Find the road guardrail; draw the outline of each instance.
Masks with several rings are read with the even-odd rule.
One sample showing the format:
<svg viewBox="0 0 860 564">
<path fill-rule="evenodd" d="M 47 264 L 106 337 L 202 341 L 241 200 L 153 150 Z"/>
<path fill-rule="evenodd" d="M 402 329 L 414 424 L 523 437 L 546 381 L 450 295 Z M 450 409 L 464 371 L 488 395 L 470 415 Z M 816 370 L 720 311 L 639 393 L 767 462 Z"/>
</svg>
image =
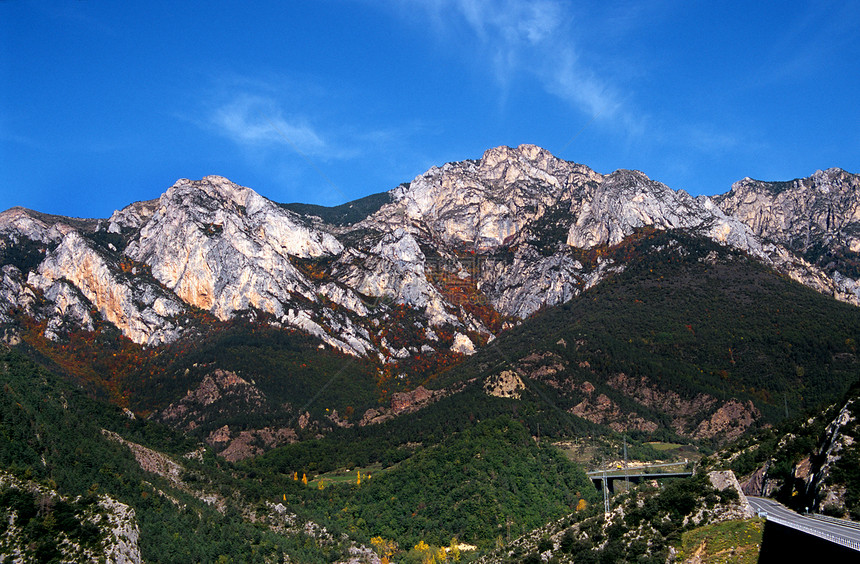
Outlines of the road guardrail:
<svg viewBox="0 0 860 564">
<path fill-rule="evenodd" d="M 856 541 L 849 539 L 811 527 L 801 524 L 773 515 L 767 515 L 765 511 L 766 520 L 804 532 L 811 535 L 848 548 L 860 552 L 860 541 Z"/>
</svg>

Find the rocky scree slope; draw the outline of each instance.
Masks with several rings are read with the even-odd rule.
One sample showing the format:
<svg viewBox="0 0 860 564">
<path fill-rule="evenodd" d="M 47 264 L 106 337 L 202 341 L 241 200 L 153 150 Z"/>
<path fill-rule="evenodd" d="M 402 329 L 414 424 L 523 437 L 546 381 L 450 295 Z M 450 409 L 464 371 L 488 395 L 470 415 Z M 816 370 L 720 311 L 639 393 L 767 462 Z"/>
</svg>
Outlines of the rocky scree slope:
<svg viewBox="0 0 860 564">
<path fill-rule="evenodd" d="M 433 354 L 469 354 L 505 327 L 545 307 L 563 303 L 624 267 L 624 263 L 600 257 L 594 262 L 580 260 L 583 251 L 614 245 L 643 227 L 687 230 L 742 250 L 808 286 L 851 303 L 859 303 L 855 281 L 836 271 L 832 276 L 778 244 L 761 238 L 772 234 L 747 223 L 749 214 L 723 198 L 694 197 L 653 181 L 640 172 L 622 170 L 606 175 L 555 157 L 539 147 L 526 145 L 489 149 L 481 159 L 438 166 L 372 202 L 380 209 L 355 224 L 327 223 L 317 216 L 298 214 L 222 177 L 210 176 L 198 181 L 180 180 L 156 200 L 134 203 L 103 220 L 75 220 L 14 208 L 0 214 L 0 322 L 12 323 L 29 316 L 42 322 L 44 335 L 55 341 L 74 328 L 92 329 L 99 321 L 108 321 L 134 342 L 150 346 L 173 342 L 198 330 L 195 320 L 201 311 L 220 320 L 260 315 L 273 326 L 291 326 L 318 337 L 325 347 L 386 362 Z M 386 334 L 386 326 L 403 306 L 418 313 L 411 336 Z M 814 176 L 841 179 L 841 187 L 857 187 L 854 175 L 827 172 Z M 824 227 L 850 223 L 835 207 Z M 796 181 L 798 189 L 823 182 Z"/>
</svg>

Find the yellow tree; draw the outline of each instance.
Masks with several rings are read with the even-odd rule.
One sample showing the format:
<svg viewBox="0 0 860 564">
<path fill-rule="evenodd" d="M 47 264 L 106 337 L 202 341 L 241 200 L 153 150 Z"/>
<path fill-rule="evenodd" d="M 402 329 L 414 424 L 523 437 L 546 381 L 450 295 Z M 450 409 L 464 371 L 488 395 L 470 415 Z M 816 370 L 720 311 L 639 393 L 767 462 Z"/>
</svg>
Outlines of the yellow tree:
<svg viewBox="0 0 860 564">
<path fill-rule="evenodd" d="M 361 481 L 361 479 L 360 470 L 357 470 L 357 472 L 356 485 L 360 485 Z"/>
<path fill-rule="evenodd" d="M 423 540 L 420 540 L 418 544 L 415 545 L 413 549 L 418 553 L 421 559 L 422 564 L 432 564 L 433 555 L 430 546 L 426 544 Z"/>
<path fill-rule="evenodd" d="M 388 562 L 398 548 L 396 541 L 387 539 L 380 536 L 371 537 L 371 543 L 374 547 L 377 553 L 384 562 Z"/>
<path fill-rule="evenodd" d="M 445 558 L 444 550 L 430 546 L 422 540 L 412 549 L 419 554 L 422 564 L 435 564 L 438 562 L 443 562 Z"/>
<path fill-rule="evenodd" d="M 587 507 L 587 503 L 585 499 L 581 498 L 578 502 L 576 507 L 576 511 L 582 511 L 586 509 Z"/>
<path fill-rule="evenodd" d="M 301 480 L 304 485 L 307 485 L 308 482 L 307 477 L 305 473 L 303 473 L 302 480 Z"/>
<path fill-rule="evenodd" d="M 455 536 L 451 541 L 447 550 L 447 557 L 454 561 L 459 561 L 460 557 L 460 551 L 459 544 Z"/>
</svg>

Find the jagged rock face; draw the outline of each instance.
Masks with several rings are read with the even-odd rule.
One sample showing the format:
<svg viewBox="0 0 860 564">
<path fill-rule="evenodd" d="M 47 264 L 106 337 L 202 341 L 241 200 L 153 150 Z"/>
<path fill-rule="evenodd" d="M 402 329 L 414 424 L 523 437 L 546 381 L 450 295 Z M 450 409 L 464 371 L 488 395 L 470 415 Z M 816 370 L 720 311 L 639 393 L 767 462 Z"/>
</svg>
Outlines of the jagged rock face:
<svg viewBox="0 0 860 564">
<path fill-rule="evenodd" d="M 0 271 L 0 323 L 11 323 L 12 319 L 7 313 L 14 307 L 18 306 L 26 310 L 31 308 L 35 301 L 35 296 L 31 289 L 26 287 L 24 278 L 20 270 L 13 265 L 4 265 Z"/>
<path fill-rule="evenodd" d="M 360 293 L 374 298 L 391 300 L 396 303 L 408 305 L 423 310 L 432 325 L 456 322 L 456 318 L 447 311 L 445 300 L 428 279 L 425 270 L 425 257 L 416 239 L 402 228 L 398 228 L 391 233 L 386 234 L 378 243 L 366 252 L 346 257 L 339 264 L 335 274 L 340 282 Z"/>
<path fill-rule="evenodd" d="M 4 261 L 0 284 L 0 322 L 11 323 L 10 311 L 22 311 L 47 322 L 46 335 L 55 340 L 72 327 L 90 329 L 97 325 L 93 309 L 135 342 L 152 345 L 174 341 L 187 332 L 189 306 L 200 307 L 224 321 L 248 311 L 266 312 L 272 323 L 296 327 L 349 354 L 400 360 L 413 353 L 406 349 L 391 350 L 374 335 L 393 304 L 409 306 L 420 314 L 415 334 L 432 334 L 431 327 L 445 327 L 449 335 L 459 334 L 453 350 L 466 355 L 493 335 L 480 319 L 452 297 L 434 273 L 470 284 L 476 294 L 468 298 L 509 318 L 525 318 L 544 307 L 562 304 L 625 267 L 603 257 L 584 266 L 575 253 L 598 246 L 613 245 L 640 228 L 686 229 L 744 251 L 811 288 L 860 305 L 860 285 L 850 274 L 820 270 L 775 242 L 763 242 L 759 235 L 777 238 L 776 219 L 749 223 L 750 208 L 731 203 L 752 191 L 744 180 L 718 201 L 676 192 L 636 171 L 619 170 L 605 177 L 580 164 L 564 161 L 533 145 L 489 149 L 479 161 L 463 161 L 438 167 L 391 191 L 391 201 L 362 221 L 349 226 L 328 225 L 318 218 L 300 216 L 227 179 L 211 175 L 198 181 L 180 180 L 158 199 L 131 204 L 105 220 L 76 220 L 14 208 L 0 214 L 0 252 Z M 829 171 L 795 183 L 798 190 L 815 186 L 823 203 L 839 189 L 844 196 L 810 223 L 843 236 L 854 226 L 856 176 Z M 793 208 L 785 203 L 775 218 L 801 217 L 805 210 L 798 195 Z M 11 247 L 26 248 L 26 252 L 8 253 Z M 794 231 L 801 220 L 790 220 Z M 767 201 L 782 202 L 776 194 Z"/>
<path fill-rule="evenodd" d="M 123 230 L 136 230 L 141 228 L 152 216 L 158 208 L 159 204 L 159 199 L 145 201 L 132 203 L 121 210 L 115 211 L 108 220 L 108 232 L 121 234 Z"/>
<path fill-rule="evenodd" d="M 185 306 L 172 295 L 159 286 L 144 279 L 127 277 L 115 261 L 101 252 L 75 230 L 65 236 L 59 246 L 40 264 L 37 272 L 31 272 L 27 284 L 42 291 L 55 305 L 59 319 L 70 316 L 81 326 L 92 329 L 92 321 L 83 298 L 95 307 L 105 319 L 112 323 L 131 339 L 141 343 L 158 344 L 175 340 L 181 330 L 174 319 L 185 311 Z"/>
<path fill-rule="evenodd" d="M 487 295 L 492 306 L 503 314 L 519 318 L 526 318 L 542 308 L 563 304 L 611 274 L 621 272 L 624 266 L 599 257 L 596 269 L 587 269 L 576 259 L 561 253 L 546 258 L 529 245 L 520 246 L 511 261 L 487 261 L 480 274 L 479 288 Z"/>
<path fill-rule="evenodd" d="M 709 418 L 701 422 L 693 435 L 697 438 L 710 438 L 719 437 L 729 440 L 739 437 L 746 431 L 761 414 L 751 401 L 744 403 L 735 400 L 730 400 L 724 404 Z"/>
<path fill-rule="evenodd" d="M 589 248 L 600 245 L 614 245 L 633 233 L 635 229 L 647 226 L 662 229 L 696 229 L 713 239 L 746 250 L 751 247 L 757 251 L 760 247 L 741 222 L 726 216 L 705 196 L 694 198 L 682 190 L 675 191 L 637 171 L 619 170 L 606 177 L 595 189 L 591 197 L 584 201 L 577 215 L 577 219 L 568 232 L 567 244 L 579 248 Z"/>
<path fill-rule="evenodd" d="M 814 510 L 820 511 L 829 506 L 834 508 L 845 507 L 845 499 L 846 489 L 844 484 L 834 482 L 832 476 L 834 469 L 849 448 L 854 447 L 856 430 L 846 433 L 846 429 L 855 418 L 853 413 L 855 400 L 850 398 L 826 428 L 821 442 L 816 451 L 806 461 L 806 471 L 803 476 L 798 476 L 806 485 L 806 496 L 812 500 Z M 801 465 L 796 465 L 795 474 Z"/>
<path fill-rule="evenodd" d="M 764 182 L 747 178 L 733 184 L 731 191 L 716 198 L 719 205 L 727 214 L 731 214 L 750 226 L 755 234 L 786 246 L 795 251 L 805 252 L 817 244 L 827 247 L 842 247 L 854 253 L 860 252 L 860 177 L 837 168 L 832 168 L 825 171 L 816 171 L 811 177 L 787 182 Z"/>
<path fill-rule="evenodd" d="M 153 419 L 187 430 L 193 430 L 217 415 L 238 415 L 244 413 L 264 411 L 269 408 L 267 400 L 262 392 L 254 385 L 232 372 L 216 369 L 210 374 L 206 374 L 196 388 L 188 391 L 184 397 L 161 411 L 153 414 Z"/>
<path fill-rule="evenodd" d="M 816 172 L 811 177 L 785 182 L 764 182 L 746 178 L 734 184 L 729 192 L 714 198 L 721 209 L 746 224 L 756 236 L 777 244 L 770 252 L 778 268 L 799 282 L 836 298 L 856 305 L 860 304 L 859 270 L 855 267 L 860 254 L 860 176 L 835 168 Z"/>
<path fill-rule="evenodd" d="M 0 235 L 10 236 L 15 241 L 22 236 L 30 240 L 45 243 L 57 242 L 69 233 L 77 229 L 92 229 L 95 224 L 95 220 L 84 220 L 44 214 L 19 207 L 14 207 L 0 213 Z"/>
<path fill-rule="evenodd" d="M 465 161 L 432 168 L 405 187 L 399 187 L 392 192 L 394 203 L 385 206 L 372 218 L 374 225 L 418 224 L 435 238 L 447 244 L 467 246 L 484 250 L 496 248 L 508 242 L 530 222 L 542 216 L 546 209 L 562 200 L 570 200 L 575 189 L 589 182 L 599 182 L 602 176 L 584 166 L 558 159 L 545 150 L 532 145 L 522 145 L 516 149 L 500 147 L 488 150 L 480 161 Z"/>
<path fill-rule="evenodd" d="M 180 180 L 161 197 L 154 211 L 125 251 L 128 256 L 151 266 L 153 276 L 173 291 L 185 302 L 209 311 L 221 319 L 227 319 L 236 311 L 252 307 L 279 316 L 284 315 L 283 304 L 285 297 L 295 293 L 313 299 L 313 291 L 290 261 L 291 256 L 306 258 L 339 253 L 343 248 L 332 235 L 312 229 L 300 223 L 292 214 L 247 188 L 238 186 L 223 178 L 210 176 L 198 181 Z"/>
</svg>

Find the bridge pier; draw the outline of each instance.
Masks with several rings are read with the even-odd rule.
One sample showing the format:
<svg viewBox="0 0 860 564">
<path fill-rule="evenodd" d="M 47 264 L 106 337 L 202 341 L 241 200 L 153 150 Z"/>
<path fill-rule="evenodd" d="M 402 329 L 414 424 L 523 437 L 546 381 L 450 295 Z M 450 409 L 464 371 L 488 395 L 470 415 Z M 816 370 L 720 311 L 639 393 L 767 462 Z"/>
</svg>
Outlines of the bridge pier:
<svg viewBox="0 0 860 564">
<path fill-rule="evenodd" d="M 601 492 L 608 489 L 608 493 L 614 493 L 614 488 L 613 479 L 607 476 L 607 477 L 600 476 L 598 477 L 590 477 L 596 489 Z"/>
<path fill-rule="evenodd" d="M 588 472 L 589 477 L 598 491 L 602 491 L 606 490 L 610 493 L 615 493 L 615 481 L 622 480 L 636 484 L 640 483 L 644 480 L 655 480 L 657 481 L 669 478 L 687 477 L 692 476 L 692 472 L 653 473 L 653 474 L 638 473 L 626 474 L 604 474 L 603 471 Z"/>
</svg>

